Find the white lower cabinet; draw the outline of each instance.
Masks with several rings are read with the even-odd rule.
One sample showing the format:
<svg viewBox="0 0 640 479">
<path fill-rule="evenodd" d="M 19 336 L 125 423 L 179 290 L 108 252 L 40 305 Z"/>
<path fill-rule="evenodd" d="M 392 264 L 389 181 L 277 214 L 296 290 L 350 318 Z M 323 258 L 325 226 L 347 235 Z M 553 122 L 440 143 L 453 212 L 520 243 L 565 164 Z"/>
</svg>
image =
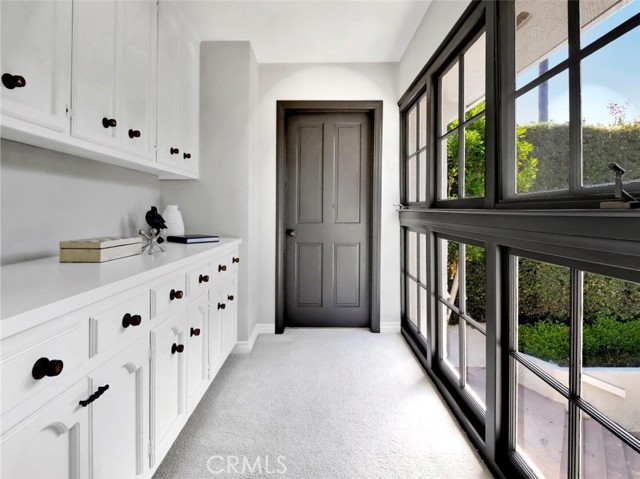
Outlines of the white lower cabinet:
<svg viewBox="0 0 640 479">
<path fill-rule="evenodd" d="M 223 354 L 225 358 L 233 349 L 237 341 L 237 281 L 233 278 L 221 286 L 221 299 L 224 306 L 221 323 L 222 323 L 222 334 Z"/>
<path fill-rule="evenodd" d="M 207 389 L 208 385 L 208 360 L 207 347 L 206 343 L 209 312 L 209 296 L 205 293 L 193 302 L 188 308 L 187 319 L 188 317 L 188 332 L 186 342 L 187 364 L 187 399 L 188 413 L 191 414 Z"/>
<path fill-rule="evenodd" d="M 83 478 L 88 477 L 88 455 L 89 410 L 79 406 L 79 402 L 87 397 L 89 390 L 87 379 L 83 379 L 52 401 L 45 407 L 3 436 L 0 442 L 1 460 L 0 478 L 25 479 L 41 478 L 54 479 Z"/>
</svg>

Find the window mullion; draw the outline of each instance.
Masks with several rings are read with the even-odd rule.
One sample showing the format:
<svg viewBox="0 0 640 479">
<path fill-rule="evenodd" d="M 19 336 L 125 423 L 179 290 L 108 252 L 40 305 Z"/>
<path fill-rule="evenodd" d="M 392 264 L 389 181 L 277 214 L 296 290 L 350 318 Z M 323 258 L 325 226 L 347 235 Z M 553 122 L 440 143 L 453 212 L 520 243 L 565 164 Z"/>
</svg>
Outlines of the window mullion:
<svg viewBox="0 0 640 479">
<path fill-rule="evenodd" d="M 465 64 L 464 55 L 460 54 L 458 63 L 459 65 L 458 76 L 459 74 L 458 83 L 458 105 L 459 109 L 458 113 L 459 117 L 458 124 L 458 164 L 459 168 L 458 175 L 458 198 L 465 198 L 465 142 L 465 129 L 463 125 L 464 123 L 465 110 L 464 79 Z"/>
<path fill-rule="evenodd" d="M 581 470 L 581 444 L 582 440 L 581 413 L 574 399 L 581 396 L 582 345 L 583 315 L 583 271 L 571 268 L 571 275 L 570 347 L 569 388 L 570 392 L 569 413 L 569 479 L 579 479 Z"/>
<path fill-rule="evenodd" d="M 569 21 L 568 30 L 569 85 L 569 157 L 570 161 L 569 176 L 569 189 L 575 193 L 579 191 L 582 187 L 583 170 L 582 163 L 582 122 L 581 99 L 581 74 L 580 51 L 580 3 L 575 1 L 568 1 L 568 17 Z"/>
<path fill-rule="evenodd" d="M 466 365 L 467 361 L 466 354 L 466 322 L 462 316 L 466 311 L 465 302 L 466 304 L 466 270 L 465 265 L 466 249 L 466 245 L 462 243 L 458 243 L 459 252 L 458 257 L 458 294 L 459 312 L 458 317 L 459 339 L 459 349 L 458 353 L 460 378 L 460 385 L 463 389 L 466 384 Z"/>
</svg>

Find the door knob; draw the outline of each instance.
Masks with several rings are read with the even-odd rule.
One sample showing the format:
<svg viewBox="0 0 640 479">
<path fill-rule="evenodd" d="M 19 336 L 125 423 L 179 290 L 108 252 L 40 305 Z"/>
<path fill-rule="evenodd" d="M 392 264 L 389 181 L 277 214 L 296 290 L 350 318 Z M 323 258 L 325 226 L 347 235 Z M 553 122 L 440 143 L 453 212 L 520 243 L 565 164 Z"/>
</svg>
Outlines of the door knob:
<svg viewBox="0 0 640 479">
<path fill-rule="evenodd" d="M 59 376 L 63 369 L 63 361 L 55 359 L 50 360 L 44 357 L 37 360 L 32 369 L 32 377 L 38 381 L 46 376 L 51 377 Z"/>
<path fill-rule="evenodd" d="M 184 294 L 183 291 L 179 290 L 174 290 L 173 288 L 170 292 L 170 300 L 172 301 L 175 299 L 182 299 Z"/>
<path fill-rule="evenodd" d="M 141 135 L 140 131 L 138 130 L 136 130 L 130 129 L 128 133 L 128 134 L 131 139 L 135 138 L 139 138 Z"/>
<path fill-rule="evenodd" d="M 117 122 L 116 119 L 109 119 L 105 117 L 102 120 L 102 124 L 104 128 L 116 127 L 117 126 Z"/>
<path fill-rule="evenodd" d="M 201 283 L 205 282 L 205 283 L 209 282 L 209 275 L 204 275 L 200 274 L 199 277 L 199 283 Z"/>
<path fill-rule="evenodd" d="M 174 154 L 179 154 L 179 150 L 180 149 L 176 148 L 171 147 L 170 149 L 170 153 L 173 155 Z"/>
<path fill-rule="evenodd" d="M 190 336 L 199 336 L 201 331 L 200 330 L 199 328 L 195 328 L 191 327 L 190 330 Z"/>
<path fill-rule="evenodd" d="M 287 229 L 286 232 L 287 236 L 291 237 L 295 237 L 296 235 L 296 231 L 293 229 Z"/>
<path fill-rule="evenodd" d="M 127 313 L 123 316 L 122 323 L 123 328 L 127 328 L 131 326 L 135 327 L 140 325 L 142 319 L 140 315 L 132 315 L 129 313 Z"/>
<path fill-rule="evenodd" d="M 184 159 L 189 159 L 191 158 L 191 154 L 189 153 L 184 153 L 183 156 Z"/>
<path fill-rule="evenodd" d="M 8 89 L 21 88 L 26 85 L 26 81 L 24 77 L 19 75 L 13 75 L 8 73 L 2 74 L 2 82 L 4 86 Z"/>
<path fill-rule="evenodd" d="M 182 353 L 184 350 L 184 346 L 183 344 L 179 344 L 173 343 L 171 350 L 171 353 L 174 354 L 177 352 L 178 353 Z"/>
</svg>

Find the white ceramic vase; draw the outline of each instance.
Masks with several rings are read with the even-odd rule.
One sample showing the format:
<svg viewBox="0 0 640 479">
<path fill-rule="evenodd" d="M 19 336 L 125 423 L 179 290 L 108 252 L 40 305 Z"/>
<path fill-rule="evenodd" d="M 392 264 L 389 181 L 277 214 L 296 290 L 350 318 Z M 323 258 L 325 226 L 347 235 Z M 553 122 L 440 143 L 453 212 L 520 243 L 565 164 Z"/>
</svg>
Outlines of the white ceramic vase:
<svg viewBox="0 0 640 479">
<path fill-rule="evenodd" d="M 169 236 L 184 235 L 185 231 L 184 222 L 180 211 L 179 210 L 177 205 L 167 205 L 162 214 L 162 218 L 163 217 L 168 228 L 164 232 L 165 237 Z"/>
</svg>

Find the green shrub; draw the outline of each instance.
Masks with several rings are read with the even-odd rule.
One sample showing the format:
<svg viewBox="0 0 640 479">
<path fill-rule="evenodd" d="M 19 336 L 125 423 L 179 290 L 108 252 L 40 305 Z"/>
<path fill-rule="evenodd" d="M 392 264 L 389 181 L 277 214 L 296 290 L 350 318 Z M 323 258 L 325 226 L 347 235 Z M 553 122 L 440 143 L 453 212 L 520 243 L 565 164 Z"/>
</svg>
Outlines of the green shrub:
<svg viewBox="0 0 640 479">
<path fill-rule="evenodd" d="M 519 351 L 537 358 L 563 366 L 568 365 L 570 349 L 569 346 L 569 327 L 564 324 L 557 323 L 550 321 L 541 321 L 534 325 L 530 324 L 520 325 L 518 332 L 518 341 Z"/>
</svg>

